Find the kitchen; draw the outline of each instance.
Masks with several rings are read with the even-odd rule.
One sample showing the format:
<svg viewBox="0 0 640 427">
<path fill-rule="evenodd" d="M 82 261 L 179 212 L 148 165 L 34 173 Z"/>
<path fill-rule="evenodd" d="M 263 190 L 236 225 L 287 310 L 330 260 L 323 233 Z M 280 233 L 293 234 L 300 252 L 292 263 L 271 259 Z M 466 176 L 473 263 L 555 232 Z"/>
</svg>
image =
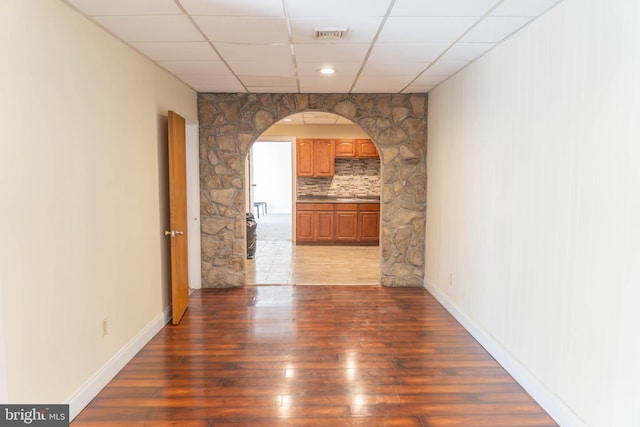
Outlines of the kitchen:
<svg viewBox="0 0 640 427">
<path fill-rule="evenodd" d="M 291 147 L 291 199 L 287 206 L 274 207 L 274 212 L 268 205 L 268 214 L 256 219 L 258 223 L 258 252 L 254 260 L 247 260 L 247 284 L 262 283 L 289 283 L 306 284 L 331 282 L 335 284 L 379 284 L 379 259 L 381 163 L 377 149 L 369 137 L 359 126 L 337 115 L 323 112 L 305 112 L 288 117 L 265 131 L 254 147 L 266 141 L 287 141 Z M 278 227 L 276 217 L 285 218 L 290 228 L 288 241 L 264 241 L 272 234 L 268 227 Z M 266 184 L 251 180 L 251 189 L 255 192 L 247 209 L 261 197 L 258 190 Z M 273 174 L 282 173 L 279 167 L 274 167 L 272 158 L 270 167 Z M 358 259 L 358 268 L 354 267 L 353 259 Z"/>
</svg>

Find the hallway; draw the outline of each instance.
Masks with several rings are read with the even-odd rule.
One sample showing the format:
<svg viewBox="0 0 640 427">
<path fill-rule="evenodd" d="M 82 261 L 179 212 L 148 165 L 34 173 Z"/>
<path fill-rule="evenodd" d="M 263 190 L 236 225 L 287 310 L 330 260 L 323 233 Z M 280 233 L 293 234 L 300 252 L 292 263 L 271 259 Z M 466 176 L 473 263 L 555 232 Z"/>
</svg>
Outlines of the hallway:
<svg viewBox="0 0 640 427">
<path fill-rule="evenodd" d="M 253 426 L 396 426 L 419 427 L 432 426 L 550 427 L 557 425 L 506 372 L 446 311 L 424 288 L 387 288 L 367 286 L 250 286 L 243 288 L 198 290 L 191 296 L 189 309 L 180 325 L 164 327 L 77 417 L 71 426 Z"/>
</svg>

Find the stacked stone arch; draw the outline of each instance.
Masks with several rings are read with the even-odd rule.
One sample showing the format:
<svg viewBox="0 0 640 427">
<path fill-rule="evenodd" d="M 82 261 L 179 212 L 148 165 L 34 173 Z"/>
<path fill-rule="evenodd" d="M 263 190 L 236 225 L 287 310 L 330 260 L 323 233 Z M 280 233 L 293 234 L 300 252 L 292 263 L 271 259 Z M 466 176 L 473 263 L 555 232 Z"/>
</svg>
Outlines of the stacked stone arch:
<svg viewBox="0 0 640 427">
<path fill-rule="evenodd" d="M 393 287 L 410 287 L 423 286 L 424 278 L 426 200 L 426 132 L 427 94 L 256 94 L 200 93 L 198 97 L 198 111 L 200 131 L 201 236 L 202 242 L 202 287 L 242 287 L 245 283 L 246 239 L 244 161 L 250 147 L 264 131 L 281 119 L 293 114 L 308 111 L 323 111 L 340 115 L 356 123 L 371 137 L 380 152 L 382 171 L 381 217 L 381 285 Z"/>
</svg>

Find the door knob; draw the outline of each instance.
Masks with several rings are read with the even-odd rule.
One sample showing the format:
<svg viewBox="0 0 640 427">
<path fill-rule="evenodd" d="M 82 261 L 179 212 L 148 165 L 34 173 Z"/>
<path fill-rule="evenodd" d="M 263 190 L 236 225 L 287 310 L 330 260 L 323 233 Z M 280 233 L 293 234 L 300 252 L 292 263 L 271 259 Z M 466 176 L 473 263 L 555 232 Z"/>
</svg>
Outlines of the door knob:
<svg viewBox="0 0 640 427">
<path fill-rule="evenodd" d="M 165 229 L 164 234 L 166 236 L 176 237 L 174 236 L 176 235 L 175 231 L 171 230 L 172 231 L 166 231 Z"/>
<path fill-rule="evenodd" d="M 184 231 L 180 230 L 178 230 L 174 232 L 176 233 L 174 234 L 179 235 L 184 235 Z"/>
</svg>

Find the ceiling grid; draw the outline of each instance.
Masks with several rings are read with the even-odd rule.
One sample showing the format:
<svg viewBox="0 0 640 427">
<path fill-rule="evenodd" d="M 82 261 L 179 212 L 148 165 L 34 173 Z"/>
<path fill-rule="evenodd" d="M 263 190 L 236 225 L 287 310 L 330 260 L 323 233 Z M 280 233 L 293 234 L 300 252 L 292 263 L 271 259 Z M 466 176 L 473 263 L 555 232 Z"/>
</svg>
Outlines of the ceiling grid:
<svg viewBox="0 0 640 427">
<path fill-rule="evenodd" d="M 441 83 L 562 0 L 251 0 L 62 0 L 199 92 L 282 93 L 424 93 Z M 337 40 L 320 40 L 314 37 L 315 30 L 324 28 L 345 28 L 344 36 Z M 332 67 L 336 72 L 325 76 L 318 71 L 324 67 Z"/>
</svg>

